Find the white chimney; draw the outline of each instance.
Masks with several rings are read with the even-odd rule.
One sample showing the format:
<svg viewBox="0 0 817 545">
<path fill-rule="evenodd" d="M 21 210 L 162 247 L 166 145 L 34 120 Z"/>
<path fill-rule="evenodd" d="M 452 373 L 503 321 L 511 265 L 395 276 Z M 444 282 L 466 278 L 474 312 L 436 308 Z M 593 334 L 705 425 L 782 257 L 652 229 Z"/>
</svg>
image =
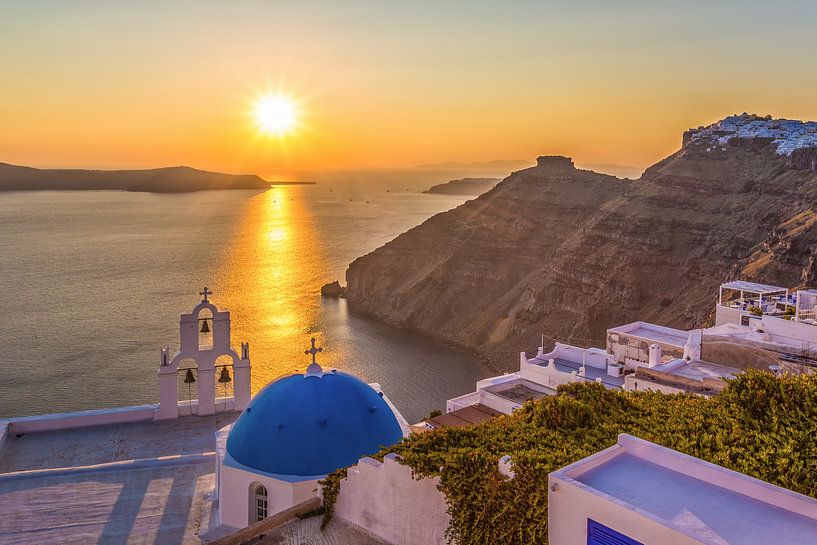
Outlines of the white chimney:
<svg viewBox="0 0 817 545">
<path fill-rule="evenodd" d="M 662 352 L 661 348 L 659 344 L 652 344 L 649 348 L 649 355 L 648 366 L 651 368 L 661 363 L 662 356 Z"/>
</svg>

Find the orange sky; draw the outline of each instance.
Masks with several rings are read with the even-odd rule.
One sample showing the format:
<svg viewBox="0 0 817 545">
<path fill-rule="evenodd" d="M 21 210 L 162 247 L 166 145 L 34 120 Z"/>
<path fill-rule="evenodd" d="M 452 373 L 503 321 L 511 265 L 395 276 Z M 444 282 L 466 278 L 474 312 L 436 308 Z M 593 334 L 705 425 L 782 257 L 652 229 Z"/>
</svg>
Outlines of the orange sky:
<svg viewBox="0 0 817 545">
<path fill-rule="evenodd" d="M 35 0 L 5 6 L 0 29 L 0 161 L 44 167 L 138 168 L 181 164 L 229 172 L 254 172 L 271 178 L 307 176 L 309 171 L 365 167 L 402 167 L 431 162 L 524 159 L 552 153 L 572 155 L 577 162 L 645 166 L 679 148 L 682 130 L 742 111 L 815 120 L 817 3 L 804 1 L 735 1 L 643 2 L 639 1 L 410 3 L 360 2 L 344 3 L 200 2 L 54 2 Z M 257 94 L 280 89 L 301 101 L 301 128 L 284 138 L 260 138 L 249 114 Z"/>
</svg>

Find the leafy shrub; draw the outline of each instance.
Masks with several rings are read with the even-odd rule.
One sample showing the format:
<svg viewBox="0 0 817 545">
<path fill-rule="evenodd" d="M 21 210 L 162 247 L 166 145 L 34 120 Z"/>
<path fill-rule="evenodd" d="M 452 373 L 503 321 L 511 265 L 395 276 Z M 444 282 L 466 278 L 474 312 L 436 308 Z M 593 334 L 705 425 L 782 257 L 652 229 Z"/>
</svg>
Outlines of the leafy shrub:
<svg viewBox="0 0 817 545">
<path fill-rule="evenodd" d="M 817 494 L 817 376 L 777 376 L 750 369 L 731 381 L 718 397 L 709 399 L 686 394 L 672 395 L 649 391 L 629 392 L 611 391 L 596 383 L 576 383 L 560 387 L 558 395 L 530 402 L 511 415 L 499 417 L 473 428 L 451 428 L 414 435 L 376 455 L 380 459 L 389 452 L 398 453 L 418 478 L 440 476 L 440 488 L 446 497 L 450 518 L 449 539 L 460 545 L 498 544 L 547 544 L 547 474 L 616 443 L 618 433 L 627 433 L 816 498 Z M 328 521 L 345 469 L 332 474 L 322 483 Z M 497 460 L 506 453 L 512 456 L 515 478 L 507 481 L 498 473 Z"/>
</svg>

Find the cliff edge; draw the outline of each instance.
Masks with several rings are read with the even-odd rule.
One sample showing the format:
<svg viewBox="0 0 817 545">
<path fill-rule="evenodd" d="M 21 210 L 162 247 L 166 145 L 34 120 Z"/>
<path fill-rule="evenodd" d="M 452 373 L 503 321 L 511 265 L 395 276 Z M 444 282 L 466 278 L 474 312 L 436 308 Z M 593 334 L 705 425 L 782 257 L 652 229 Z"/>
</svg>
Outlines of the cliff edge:
<svg viewBox="0 0 817 545">
<path fill-rule="evenodd" d="M 719 283 L 730 278 L 754 279 L 782 285 L 813 284 L 817 278 L 817 174 L 813 167 L 814 147 L 803 133 L 797 133 L 800 144 L 791 146 L 780 133 L 738 134 L 742 125 L 784 121 L 745 115 L 727 118 L 732 125 L 711 130 L 702 127 L 686 134 L 682 149 L 651 167 L 637 181 L 625 180 L 576 168 L 567 157 L 540 157 L 535 167 L 513 173 L 487 193 L 452 210 L 437 215 L 371 253 L 355 260 L 347 271 L 347 297 L 353 309 L 479 352 L 497 368 L 511 368 L 520 351 L 538 346 L 541 334 L 571 343 L 603 345 L 606 328 L 640 319 L 682 328 L 700 326 L 710 318 Z"/>
</svg>

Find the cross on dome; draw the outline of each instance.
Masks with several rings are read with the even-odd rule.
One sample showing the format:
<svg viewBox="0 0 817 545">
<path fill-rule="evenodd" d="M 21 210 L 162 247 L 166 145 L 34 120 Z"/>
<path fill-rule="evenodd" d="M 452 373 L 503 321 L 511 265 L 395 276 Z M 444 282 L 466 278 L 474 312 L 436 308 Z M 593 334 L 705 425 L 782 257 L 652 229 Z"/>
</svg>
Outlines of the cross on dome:
<svg viewBox="0 0 817 545">
<path fill-rule="evenodd" d="M 312 356 L 312 360 L 311 364 L 307 367 L 306 374 L 308 375 L 313 374 L 317 374 L 322 373 L 322 369 L 320 365 L 316 361 L 316 355 L 322 351 L 322 347 L 316 347 L 316 340 L 313 336 L 311 339 L 311 348 L 306 350 L 305 350 L 304 354 Z"/>
<path fill-rule="evenodd" d="M 205 286 L 203 290 L 198 294 L 203 296 L 203 302 L 208 302 L 208 296 L 214 293 Z"/>
</svg>

